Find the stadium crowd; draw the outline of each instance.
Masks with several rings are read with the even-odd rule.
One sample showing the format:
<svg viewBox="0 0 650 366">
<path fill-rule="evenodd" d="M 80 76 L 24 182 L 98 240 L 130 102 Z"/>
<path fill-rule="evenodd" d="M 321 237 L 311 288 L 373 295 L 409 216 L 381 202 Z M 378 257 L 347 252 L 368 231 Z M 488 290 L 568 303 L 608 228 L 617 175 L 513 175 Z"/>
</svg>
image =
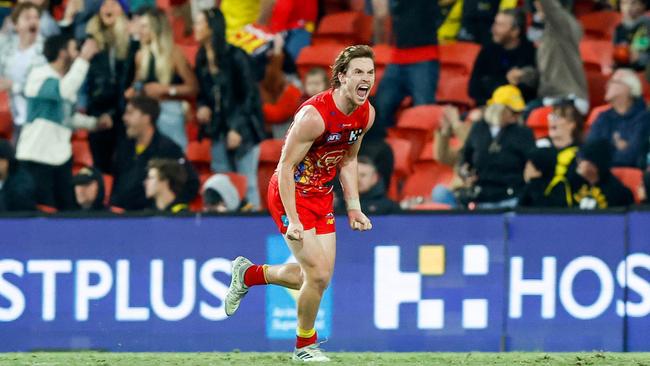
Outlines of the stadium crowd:
<svg viewBox="0 0 650 366">
<path fill-rule="evenodd" d="M 646 185 L 650 180 L 650 115 L 645 104 L 650 98 L 650 21 L 644 0 L 383 0 L 19 0 L 0 3 L 0 211 L 64 211 L 243 212 L 264 210 L 267 184 L 278 160 L 283 137 L 301 103 L 329 87 L 329 66 L 338 52 L 351 43 L 368 43 L 375 49 L 377 77 L 371 100 L 377 111 L 375 126 L 365 137 L 359 159 L 359 187 L 364 213 L 381 214 L 406 209 L 473 209 L 539 207 L 601 209 L 647 202 Z"/>
</svg>

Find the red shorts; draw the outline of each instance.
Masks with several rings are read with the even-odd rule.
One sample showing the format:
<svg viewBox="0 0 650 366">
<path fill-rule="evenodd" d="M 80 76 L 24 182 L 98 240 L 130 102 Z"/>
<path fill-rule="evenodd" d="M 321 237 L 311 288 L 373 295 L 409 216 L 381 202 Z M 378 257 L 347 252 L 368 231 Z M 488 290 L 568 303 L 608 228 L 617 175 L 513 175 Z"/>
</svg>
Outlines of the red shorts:
<svg viewBox="0 0 650 366">
<path fill-rule="evenodd" d="M 304 230 L 316 229 L 316 234 L 327 234 L 335 232 L 335 219 L 333 211 L 333 193 L 322 195 L 305 195 L 296 191 L 296 206 L 299 219 L 303 226 Z M 285 235 L 288 225 L 288 220 L 280 195 L 278 185 L 277 176 L 275 173 L 270 180 L 268 189 L 267 202 L 268 208 L 273 219 L 281 233 Z"/>
</svg>

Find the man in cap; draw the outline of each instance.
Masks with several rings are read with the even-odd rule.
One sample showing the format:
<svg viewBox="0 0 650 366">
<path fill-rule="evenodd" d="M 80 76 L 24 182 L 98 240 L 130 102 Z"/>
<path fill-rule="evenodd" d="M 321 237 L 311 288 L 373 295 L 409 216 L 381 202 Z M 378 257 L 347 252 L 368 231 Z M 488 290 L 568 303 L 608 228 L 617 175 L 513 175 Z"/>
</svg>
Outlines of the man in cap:
<svg viewBox="0 0 650 366">
<path fill-rule="evenodd" d="M 73 177 L 72 181 L 74 188 L 76 202 L 80 209 L 87 212 L 92 211 L 102 211 L 106 210 L 106 205 L 104 204 L 105 190 L 102 175 L 95 167 L 84 167 Z"/>
</svg>

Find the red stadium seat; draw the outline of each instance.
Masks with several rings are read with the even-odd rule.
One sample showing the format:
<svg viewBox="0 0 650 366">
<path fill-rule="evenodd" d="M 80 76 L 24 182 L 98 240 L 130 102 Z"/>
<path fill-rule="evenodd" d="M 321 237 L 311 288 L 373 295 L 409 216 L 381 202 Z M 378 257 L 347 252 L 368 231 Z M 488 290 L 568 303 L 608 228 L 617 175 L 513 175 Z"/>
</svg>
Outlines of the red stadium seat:
<svg viewBox="0 0 650 366">
<path fill-rule="evenodd" d="M 641 169 L 628 167 L 615 167 L 611 169 L 612 174 L 618 178 L 628 189 L 630 189 L 634 196 L 635 202 L 639 204 L 640 200 L 638 194 L 638 190 L 643 184 L 643 172 Z"/>
<path fill-rule="evenodd" d="M 373 50 L 375 54 L 375 85 L 371 91 L 371 95 L 375 95 L 379 85 L 384 73 L 385 69 L 391 60 L 392 49 L 390 46 L 381 44 L 373 47 Z"/>
<path fill-rule="evenodd" d="M 93 166 L 93 158 L 90 149 L 88 141 L 72 141 L 73 167 L 73 172 L 76 173 L 82 168 L 86 166 L 90 167 Z"/>
<path fill-rule="evenodd" d="M 195 66 L 196 58 L 196 54 L 197 54 L 200 47 L 201 46 L 197 43 L 181 43 L 177 44 L 177 45 L 182 51 L 189 64 L 194 68 Z"/>
<path fill-rule="evenodd" d="M 468 42 L 457 42 L 441 45 L 439 46 L 440 56 L 440 62 L 441 70 L 445 70 L 455 74 L 466 75 L 470 75 L 471 73 L 477 56 L 480 51 L 481 46 L 477 44 Z"/>
<path fill-rule="evenodd" d="M 396 137 L 409 140 L 411 143 L 410 162 L 415 162 L 418 158 L 425 144 L 429 141 L 433 141 L 434 130 L 437 129 L 445 107 L 438 105 L 420 105 L 403 110 L 398 119 L 396 127 L 390 130 L 390 136 Z"/>
<path fill-rule="evenodd" d="M 268 186 L 270 180 L 275 170 L 280 159 L 282 147 L 285 141 L 281 139 L 268 139 L 260 142 L 260 155 L 258 169 L 258 188 L 259 190 L 261 207 L 266 208 L 266 202 Z"/>
<path fill-rule="evenodd" d="M 418 197 L 423 198 L 425 202 L 430 201 L 430 196 L 433 189 L 437 184 L 448 186 L 452 180 L 454 175 L 453 168 L 434 161 L 433 154 L 433 143 L 427 143 L 413 166 L 413 173 L 409 175 L 404 183 L 401 191 L 400 200 Z"/>
<path fill-rule="evenodd" d="M 552 106 L 545 106 L 533 110 L 528 117 L 526 124 L 528 127 L 532 129 L 534 134 L 537 139 L 548 135 L 548 119 L 549 115 L 552 111 Z"/>
<path fill-rule="evenodd" d="M 88 130 L 84 129 L 78 129 L 74 131 L 72 135 L 72 141 L 87 141 L 88 139 L 88 134 L 89 136 Z"/>
<path fill-rule="evenodd" d="M 596 106 L 601 105 L 605 103 L 604 97 L 608 80 L 608 77 L 598 72 L 587 72 L 586 74 L 588 87 L 589 99 L 589 104 L 592 106 Z"/>
<path fill-rule="evenodd" d="M 330 65 L 334 63 L 334 61 L 338 55 L 345 47 L 345 45 L 337 44 L 323 44 L 321 45 L 317 45 L 304 47 L 297 58 L 296 63 L 297 69 L 302 81 L 309 70 L 315 67 L 319 67 L 325 69 L 330 74 Z"/>
<path fill-rule="evenodd" d="M 581 58 L 582 58 L 584 67 L 586 72 L 593 72 L 605 74 L 609 74 L 611 71 L 614 55 L 614 49 L 612 41 L 602 40 L 585 39 L 581 41 L 579 46 Z"/>
<path fill-rule="evenodd" d="M 442 210 L 450 210 L 451 206 L 447 204 L 440 203 L 434 202 L 423 202 L 425 203 L 418 204 L 409 208 L 411 210 L 421 211 L 423 210 L 427 211 Z"/>
<path fill-rule="evenodd" d="M 394 158 L 394 170 L 390 182 L 388 193 L 388 197 L 394 200 L 398 200 L 400 188 L 406 178 L 412 171 L 411 151 L 412 147 L 410 141 L 405 139 L 394 137 L 388 137 L 385 141 L 391 148 Z"/>
<path fill-rule="evenodd" d="M 366 44 L 370 43 L 372 35 L 372 17 L 368 16 L 361 12 L 351 11 L 343 12 L 325 15 L 321 20 L 317 28 L 312 37 L 312 45 L 318 45 L 330 43 L 351 45 L 352 44 Z"/>
<path fill-rule="evenodd" d="M 187 159 L 190 161 L 199 174 L 209 174 L 211 171 L 211 139 L 204 139 L 201 141 L 189 141 L 186 152 Z"/>
<path fill-rule="evenodd" d="M 102 176 L 103 178 L 105 195 L 104 202 L 104 204 L 108 205 L 110 201 L 110 197 L 112 192 L 114 178 L 109 174 L 103 174 Z"/>
<path fill-rule="evenodd" d="M 248 185 L 246 176 L 237 173 L 231 172 L 229 172 L 224 174 L 228 175 L 231 181 L 236 188 L 238 192 L 240 200 L 244 199 L 246 197 L 247 189 Z"/>
<path fill-rule="evenodd" d="M 13 128 L 13 118 L 11 112 L 10 106 L 9 97 L 7 92 L 0 92 L 0 138 L 9 140 L 12 138 Z"/>
<path fill-rule="evenodd" d="M 584 39 L 588 39 L 603 40 L 611 42 L 616 26 L 621 22 L 621 14 L 618 12 L 609 10 L 611 11 L 600 11 L 587 14 L 580 16 L 578 19 L 582 25 L 584 32 Z"/>
<path fill-rule="evenodd" d="M 585 130 L 586 130 L 590 129 L 592 125 L 597 118 L 600 114 L 601 113 L 611 108 L 611 105 L 607 104 L 603 105 L 601 105 L 596 107 L 591 110 L 586 121 Z M 587 132 L 589 131 L 584 131 Z"/>
<path fill-rule="evenodd" d="M 458 107 L 462 110 L 466 111 L 472 108 L 475 104 L 474 100 L 469 95 L 469 76 L 457 74 L 445 70 L 441 70 L 440 76 L 436 93 L 436 103 L 443 104 L 452 104 Z"/>
</svg>

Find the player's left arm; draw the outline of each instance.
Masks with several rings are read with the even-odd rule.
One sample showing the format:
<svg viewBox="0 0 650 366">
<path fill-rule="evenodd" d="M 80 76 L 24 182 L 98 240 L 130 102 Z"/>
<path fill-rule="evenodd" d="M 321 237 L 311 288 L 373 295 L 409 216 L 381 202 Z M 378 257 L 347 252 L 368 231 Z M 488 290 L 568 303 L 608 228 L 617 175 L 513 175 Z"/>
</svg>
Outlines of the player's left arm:
<svg viewBox="0 0 650 366">
<path fill-rule="evenodd" d="M 366 215 L 362 212 L 359 198 L 358 185 L 358 181 L 357 158 L 363 138 L 373 125 L 375 116 L 375 109 L 370 104 L 368 123 L 362 135 L 353 145 L 344 159 L 341 166 L 339 177 L 343 190 L 344 198 L 346 204 L 350 226 L 354 230 L 365 231 L 372 229 L 372 224 Z"/>
</svg>

